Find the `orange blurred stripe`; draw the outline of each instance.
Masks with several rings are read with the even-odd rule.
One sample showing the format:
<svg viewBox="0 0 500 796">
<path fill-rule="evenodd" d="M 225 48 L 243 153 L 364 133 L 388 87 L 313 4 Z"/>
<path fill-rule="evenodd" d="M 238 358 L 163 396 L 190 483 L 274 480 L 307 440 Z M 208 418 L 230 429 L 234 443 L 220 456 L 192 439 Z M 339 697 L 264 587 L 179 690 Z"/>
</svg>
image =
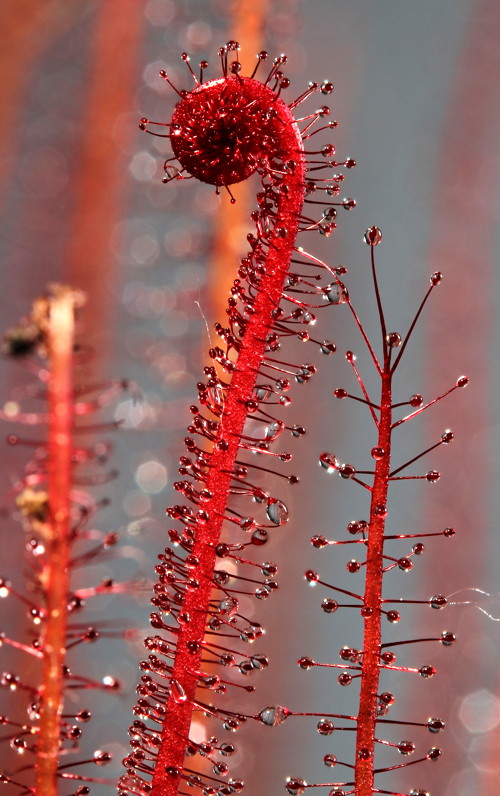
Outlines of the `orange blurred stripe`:
<svg viewBox="0 0 500 796">
<path fill-rule="evenodd" d="M 98 5 L 91 51 L 93 56 L 87 84 L 84 88 L 86 95 L 86 113 L 84 117 L 75 192 L 74 214 L 70 226 L 71 235 L 67 256 L 66 281 L 84 290 L 89 296 L 88 306 L 91 316 L 90 338 L 94 346 L 98 335 L 100 351 L 111 343 L 103 330 L 113 326 L 113 307 L 112 294 L 116 268 L 110 248 L 111 235 L 116 222 L 120 220 L 125 204 L 127 183 L 122 176 L 127 162 L 127 143 L 136 132 L 136 126 L 125 126 L 120 132 L 120 143 L 116 141 L 116 122 L 133 107 L 133 98 L 139 71 L 139 51 L 145 25 L 143 4 L 134 0 L 121 0 L 119 4 L 111 0 L 103 0 Z"/>
<path fill-rule="evenodd" d="M 223 190 L 220 199 L 220 208 L 213 241 L 210 286 L 212 286 L 210 297 L 210 308 L 213 319 L 224 323 L 225 311 L 230 288 L 235 277 L 237 263 L 247 251 L 246 234 L 252 227 L 250 216 L 254 203 L 253 181 L 245 181 L 230 187 L 237 204 L 232 205 L 228 194 Z M 266 15 L 268 8 L 268 0 L 241 0 L 233 5 L 233 13 L 228 32 L 228 38 L 238 41 L 242 47 L 240 55 L 243 76 L 251 74 L 256 62 L 256 54 L 263 49 Z"/>
<path fill-rule="evenodd" d="M 5 202 L 7 186 L 17 157 L 18 128 L 33 66 L 51 41 L 70 26 L 75 14 L 80 11 L 80 5 L 73 0 L 53 0 L 43 3 L 38 0 L 3 0 L 0 4 L 0 30 L 4 33 L 0 50 L 0 74 L 3 78 L 0 82 L 0 203 Z"/>
</svg>

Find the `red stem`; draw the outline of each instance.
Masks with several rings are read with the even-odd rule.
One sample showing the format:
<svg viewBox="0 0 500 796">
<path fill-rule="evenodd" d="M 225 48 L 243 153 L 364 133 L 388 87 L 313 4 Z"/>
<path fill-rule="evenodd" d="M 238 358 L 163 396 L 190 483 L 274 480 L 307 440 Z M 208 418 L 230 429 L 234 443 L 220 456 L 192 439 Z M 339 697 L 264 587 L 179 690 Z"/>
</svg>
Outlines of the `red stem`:
<svg viewBox="0 0 500 796">
<path fill-rule="evenodd" d="M 363 607 L 371 609 L 371 615 L 364 617 L 364 631 L 363 658 L 356 746 L 355 779 L 357 796 L 372 796 L 374 785 L 374 753 L 377 707 L 377 695 L 379 691 L 380 658 L 381 644 L 381 610 L 383 570 L 383 551 L 387 498 L 390 467 L 392 408 L 392 376 L 388 357 L 385 357 L 381 390 L 378 446 L 385 451 L 385 455 L 376 463 L 371 502 L 366 569 L 366 582 Z"/>
<path fill-rule="evenodd" d="M 269 240 L 269 248 L 265 264 L 265 271 L 241 345 L 237 366 L 226 398 L 216 441 L 210 459 L 210 474 L 205 486 L 214 496 L 204 507 L 211 517 L 205 526 L 200 526 L 192 553 L 199 561 L 196 574 L 201 586 L 195 590 L 187 590 L 181 610 L 189 615 L 189 621 L 179 634 L 172 676 L 185 692 L 181 702 L 175 700 L 171 687 L 153 781 L 152 796 L 176 796 L 179 787 L 198 678 L 195 672 L 200 668 L 201 650 L 193 654 L 188 649 L 188 643 L 203 641 L 209 606 L 215 562 L 215 547 L 218 542 L 229 496 L 230 478 L 239 449 L 239 436 L 242 432 L 247 416 L 246 402 L 252 397 L 265 349 L 266 339 L 273 324 L 272 311 L 279 306 L 284 282 L 291 258 L 304 198 L 305 160 L 300 134 L 291 113 L 284 103 L 276 103 L 283 126 L 279 145 L 284 160 L 292 159 L 297 163 L 293 174 L 285 175 L 279 202 L 275 230 L 279 228 L 287 230 L 285 238 L 273 233 Z M 223 440 L 227 441 L 227 450 L 220 450 L 217 443 Z"/>
</svg>

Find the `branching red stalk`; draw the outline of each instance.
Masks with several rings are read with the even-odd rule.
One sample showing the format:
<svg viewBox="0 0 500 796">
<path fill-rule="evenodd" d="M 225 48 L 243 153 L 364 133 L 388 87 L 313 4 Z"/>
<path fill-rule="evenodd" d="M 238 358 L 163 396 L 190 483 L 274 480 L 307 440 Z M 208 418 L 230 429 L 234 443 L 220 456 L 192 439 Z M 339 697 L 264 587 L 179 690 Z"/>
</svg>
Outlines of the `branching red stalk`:
<svg viewBox="0 0 500 796">
<path fill-rule="evenodd" d="M 355 775 L 357 792 L 360 796 L 372 796 L 374 784 L 373 762 L 376 732 L 377 700 L 380 669 L 382 584 L 384 567 L 383 555 L 386 511 L 390 468 L 392 406 L 392 374 L 390 370 L 389 358 L 386 354 L 384 363 L 378 425 L 378 446 L 386 453 L 376 464 L 372 490 L 369 524 L 370 528 L 366 560 L 366 577 L 363 607 L 364 623 L 363 661 L 361 678 L 356 745 Z"/>
<path fill-rule="evenodd" d="M 363 648 L 359 651 L 344 645 L 338 654 L 345 664 L 319 663 L 306 655 L 298 661 L 304 671 L 317 666 L 346 669 L 337 677 L 341 687 L 359 681 L 360 689 L 357 715 L 343 717 L 357 726 L 336 728 L 330 720 L 335 714 L 302 714 L 323 716 L 316 726 L 321 735 L 330 735 L 335 729 L 356 730 L 355 764 L 338 761 L 334 755 L 325 755 L 324 762 L 328 767 L 345 766 L 353 771 L 355 779 L 321 784 L 331 788 L 329 796 L 345 796 L 349 793 L 364 796 L 380 793 L 403 795 L 392 790 L 381 790 L 378 775 L 428 760 L 437 761 L 442 753 L 440 748 L 432 747 L 425 754 L 407 762 L 382 767 L 376 763 L 376 749 L 379 744 L 392 747 L 407 759 L 418 747 L 413 740 L 395 740 L 384 735 L 390 725 L 426 729 L 432 734 L 440 733 L 446 725 L 442 719 L 433 717 L 412 721 L 384 718 L 395 702 L 395 696 L 389 692 L 379 693 L 380 670 L 389 668 L 428 679 L 437 671 L 428 663 L 420 667 L 396 666 L 396 653 L 389 648 L 426 641 L 436 641 L 448 647 L 455 642 L 455 635 L 445 629 L 438 638 L 408 639 L 382 643 L 381 621 L 384 616 L 391 624 L 401 621 L 399 611 L 385 604 L 418 603 L 439 610 L 446 606 L 447 598 L 439 593 L 428 599 L 386 599 L 381 595 L 385 573 L 396 568 L 407 573 L 414 567 L 413 557 L 420 557 L 426 548 L 421 539 L 434 536 L 453 537 L 456 530 L 447 527 L 441 532 L 385 534 L 389 486 L 392 481 L 421 480 L 434 483 L 441 479 L 438 471 L 430 470 L 424 475 L 399 475 L 405 470 L 438 447 L 453 441 L 454 433 L 447 428 L 436 443 L 409 458 L 397 468 L 391 469 L 392 434 L 401 424 L 411 420 L 455 390 L 467 386 L 469 378 L 461 376 L 452 388 L 425 404 L 421 395 L 412 395 L 409 400 L 393 403 L 393 378 L 412 333 L 432 290 L 441 283 L 442 275 L 438 271 L 430 276 L 430 285 L 405 336 L 387 331 L 375 266 L 374 249 L 382 240 L 382 233 L 376 226 L 365 232 L 365 242 L 371 247 L 371 267 L 382 336 L 382 356 L 380 362 L 358 316 L 349 299 L 348 304 L 381 383 L 379 404 L 371 402 L 352 350 L 345 353 L 363 397 L 353 395 L 343 388 L 337 388 L 333 395 L 339 399 L 350 398 L 367 405 L 377 429 L 377 441 L 370 453 L 376 464 L 374 470 L 358 470 L 351 464 L 341 464 L 334 454 L 326 451 L 320 455 L 320 464 L 331 473 L 335 472 L 371 491 L 370 519 L 350 522 L 347 527 L 350 540 L 329 540 L 319 534 L 310 540 L 317 550 L 330 545 L 354 544 L 367 554 L 363 560 L 351 559 L 345 567 L 350 574 L 364 573 L 364 594 L 341 588 L 323 581 L 314 569 L 305 572 L 307 582 L 323 584 L 336 595 L 351 597 L 355 601 L 341 605 L 332 597 L 326 597 L 322 606 L 326 613 L 332 614 L 342 607 L 359 608 L 364 622 Z M 407 555 L 396 557 L 385 552 L 384 544 L 398 539 L 418 540 Z M 317 784 L 308 784 L 299 776 L 288 779 L 287 790 L 293 796 L 298 796 Z M 393 413 L 406 407 L 413 410 L 394 422 Z M 427 790 L 412 789 L 408 796 L 427 796 Z"/>
<path fill-rule="evenodd" d="M 94 528 L 89 533 L 84 524 L 100 506 L 81 488 L 82 484 L 103 483 L 107 476 L 100 469 L 111 446 L 102 442 L 86 447 L 75 436 L 76 417 L 90 414 L 108 403 L 128 385 L 124 382 L 82 387 L 74 382 L 75 340 L 75 311 L 83 302 L 83 294 L 68 287 L 52 284 L 47 294 L 35 300 L 31 314 L 6 332 L 1 351 L 14 359 L 26 359 L 37 353 L 45 364 L 41 368 L 32 360 L 27 366 L 36 373 L 41 383 L 26 390 L 27 401 L 43 401 L 43 411 L 21 411 L 17 401 L 12 402 L 13 411 L 2 413 L 1 418 L 44 430 L 44 439 L 8 434 L 8 444 L 26 446 L 35 451 L 23 475 L 13 487 L 17 506 L 28 533 L 26 547 L 32 575 L 27 594 L 4 577 L 0 578 L 0 597 L 14 599 L 36 628 L 28 643 L 1 633 L 2 643 L 41 663 L 35 678 L 32 672 L 24 677 L 18 663 L 13 671 L 4 671 L 0 679 L 0 687 L 28 699 L 26 724 L 3 714 L 1 721 L 8 731 L 1 741 L 10 746 L 11 757 L 6 756 L 0 775 L 1 781 L 15 786 L 23 793 L 35 793 L 41 796 L 57 796 L 62 780 L 103 782 L 107 781 L 75 771 L 74 767 L 87 764 L 106 765 L 112 757 L 108 751 L 98 750 L 87 760 L 75 760 L 83 725 L 91 719 L 91 712 L 85 707 L 76 708 L 73 698 L 64 703 L 69 691 L 92 689 L 116 691 L 120 686 L 119 681 L 107 674 L 100 682 L 80 673 L 81 656 L 71 652 L 72 648 L 123 633 L 110 632 L 103 621 L 90 626 L 70 616 L 79 613 L 87 600 L 100 594 L 129 591 L 133 584 L 115 583 L 110 579 L 75 590 L 71 577 L 74 570 L 95 559 L 119 541 L 116 534 L 101 534 Z M 86 786 L 77 793 L 82 796 L 87 793 Z"/>
</svg>

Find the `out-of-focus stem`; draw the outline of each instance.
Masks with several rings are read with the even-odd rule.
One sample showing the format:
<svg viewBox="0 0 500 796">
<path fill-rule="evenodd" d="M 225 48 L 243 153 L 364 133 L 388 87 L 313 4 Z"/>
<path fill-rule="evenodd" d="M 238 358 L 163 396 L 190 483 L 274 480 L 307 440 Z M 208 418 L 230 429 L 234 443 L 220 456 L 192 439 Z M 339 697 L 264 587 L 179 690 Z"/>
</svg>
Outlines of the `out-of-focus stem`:
<svg viewBox="0 0 500 796">
<path fill-rule="evenodd" d="M 225 316 L 227 298 L 235 275 L 228 264 L 239 261 L 246 252 L 246 234 L 251 228 L 250 215 L 255 199 L 255 192 L 252 183 L 245 180 L 232 186 L 231 190 L 236 200 L 235 206 L 231 206 L 229 194 L 223 191 L 218 199 L 220 204 L 213 242 L 210 269 L 213 276 L 208 282 L 211 315 L 215 320 Z M 251 74 L 254 68 L 256 54 L 264 48 L 265 27 L 268 11 L 269 0 L 240 0 L 233 5 L 229 27 L 229 38 L 244 43 L 244 48 L 239 54 L 243 74 Z M 231 213 L 231 224 L 227 223 L 228 213 Z"/>
<path fill-rule="evenodd" d="M 115 291 L 116 269 L 114 256 L 110 256 L 111 237 L 115 226 L 123 217 L 127 191 L 132 181 L 121 178 L 128 165 L 130 140 L 135 133 L 135 126 L 124 120 L 127 114 L 133 112 L 136 77 L 139 72 L 141 42 L 145 31 L 145 4 L 136 0 L 123 0 L 118 4 L 112 0 L 102 0 L 94 5 L 91 56 L 87 78 L 82 88 L 85 99 L 85 115 L 82 122 L 75 176 L 75 193 L 73 214 L 66 258 L 66 272 L 71 283 L 79 286 L 92 300 L 93 331 L 87 330 L 87 340 L 94 347 L 99 347 L 101 363 L 105 361 L 106 347 L 110 345 L 110 337 L 105 332 L 113 326 L 114 302 L 109 301 L 109 291 Z"/>
<path fill-rule="evenodd" d="M 66 654 L 67 608 L 69 584 L 69 539 L 71 507 L 73 397 L 72 367 L 74 335 L 74 293 L 68 289 L 61 288 L 49 299 L 46 335 L 50 374 L 48 388 L 49 417 L 48 458 L 48 491 L 49 517 L 44 526 L 44 543 L 46 548 L 47 564 L 42 576 L 46 600 L 46 613 L 42 643 L 44 659 L 40 690 L 41 711 L 36 770 L 36 796 L 55 796 L 57 792 L 57 772 L 59 761 L 61 718 L 63 703 L 63 670 Z"/>
<path fill-rule="evenodd" d="M 373 764 L 380 666 L 382 581 L 383 577 L 383 551 L 387 497 L 390 469 L 391 431 L 392 413 L 391 408 L 392 376 L 387 356 L 382 374 L 381 407 L 379 426 L 378 446 L 386 453 L 376 464 L 371 500 L 366 570 L 366 582 L 364 598 L 364 611 L 370 614 L 364 617 L 364 631 L 363 658 L 356 746 L 355 780 L 357 796 L 372 796 L 374 785 L 374 768 Z"/>
</svg>

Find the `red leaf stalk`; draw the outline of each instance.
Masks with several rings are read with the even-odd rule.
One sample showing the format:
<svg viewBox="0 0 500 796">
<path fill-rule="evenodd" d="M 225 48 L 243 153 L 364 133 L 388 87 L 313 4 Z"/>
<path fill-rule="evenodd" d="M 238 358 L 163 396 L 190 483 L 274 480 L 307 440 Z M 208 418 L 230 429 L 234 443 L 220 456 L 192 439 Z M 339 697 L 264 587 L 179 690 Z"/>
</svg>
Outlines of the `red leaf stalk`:
<svg viewBox="0 0 500 796">
<path fill-rule="evenodd" d="M 380 407 L 378 446 L 385 454 L 376 464 L 372 490 L 370 513 L 370 530 L 366 561 L 366 576 L 363 606 L 364 626 L 363 662 L 360 691 L 356 745 L 355 778 L 359 796 L 372 796 L 374 784 L 373 764 L 376 729 L 377 705 L 379 690 L 381 635 L 381 617 L 382 585 L 384 572 L 383 557 L 386 510 L 390 468 L 392 405 L 392 376 L 389 359 L 386 354 L 383 368 Z"/>
<path fill-rule="evenodd" d="M 303 154 L 297 154 L 301 144 L 292 115 L 284 103 L 279 103 L 278 118 L 283 123 L 281 139 L 277 144 L 285 157 L 297 161 L 297 167 L 292 176 L 287 176 L 283 184 L 286 188 L 277 212 L 281 228 L 287 228 L 287 237 L 281 237 L 274 231 L 269 241 L 269 251 L 264 264 L 265 272 L 241 346 L 236 367 L 225 402 L 211 456 L 210 472 L 205 487 L 213 497 L 205 504 L 205 511 L 211 517 L 200 529 L 191 553 L 199 562 L 196 572 L 201 587 L 186 594 L 182 609 L 190 618 L 179 638 L 172 676 L 184 693 L 182 700 L 170 693 L 153 784 L 153 793 L 163 796 L 173 796 L 177 793 L 178 779 L 174 776 L 165 780 L 164 771 L 172 767 L 181 772 L 192 714 L 202 650 L 193 654 L 187 646 L 203 639 L 212 589 L 212 575 L 216 562 L 215 548 L 218 543 L 230 493 L 232 473 L 239 450 L 240 439 L 247 416 L 247 404 L 253 394 L 268 335 L 273 323 L 272 312 L 279 304 L 302 209 L 305 167 Z M 258 95 L 252 85 L 251 95 Z M 259 94 L 263 86 L 259 83 L 257 87 Z"/>
</svg>

